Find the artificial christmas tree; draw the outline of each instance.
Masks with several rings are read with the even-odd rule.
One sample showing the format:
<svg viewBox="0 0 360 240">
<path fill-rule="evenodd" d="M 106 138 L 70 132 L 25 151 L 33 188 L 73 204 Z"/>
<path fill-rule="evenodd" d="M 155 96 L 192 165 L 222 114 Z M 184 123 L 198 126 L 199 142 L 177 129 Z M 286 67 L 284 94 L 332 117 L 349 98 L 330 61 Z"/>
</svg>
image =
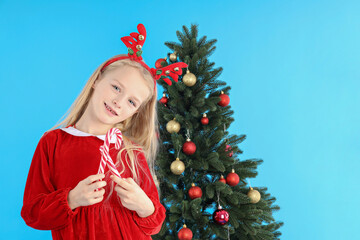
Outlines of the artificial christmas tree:
<svg viewBox="0 0 360 240">
<path fill-rule="evenodd" d="M 185 239 L 278 239 L 281 234 L 278 230 L 284 223 L 275 221 L 272 215 L 273 211 L 279 210 L 279 206 L 273 205 L 276 199 L 266 192 L 266 187 L 255 187 L 248 186 L 247 179 L 257 177 L 256 166 L 262 163 L 262 159 L 239 160 L 238 155 L 243 152 L 237 145 L 246 139 L 245 135 L 230 135 L 227 129 L 234 120 L 231 116 L 233 112 L 230 106 L 230 87 L 223 81 L 216 79 L 222 73 L 222 68 L 214 68 L 214 64 L 207 59 L 214 52 L 216 40 L 207 40 L 206 36 L 199 39 L 197 25 L 191 25 L 190 31 L 185 25 L 182 32 L 177 31 L 177 36 L 180 42 L 168 42 L 164 44 L 170 48 L 169 63 L 158 59 L 158 64 L 164 65 L 179 61 L 187 63 L 188 67 L 179 81 L 169 86 L 163 81 L 158 81 L 163 87 L 168 98 L 166 103 L 158 102 L 158 117 L 160 125 L 160 134 L 162 142 L 158 157 L 156 169 L 161 188 L 161 201 L 167 209 L 167 216 L 161 230 L 153 239 L 176 239 L 180 236 Z"/>
</svg>

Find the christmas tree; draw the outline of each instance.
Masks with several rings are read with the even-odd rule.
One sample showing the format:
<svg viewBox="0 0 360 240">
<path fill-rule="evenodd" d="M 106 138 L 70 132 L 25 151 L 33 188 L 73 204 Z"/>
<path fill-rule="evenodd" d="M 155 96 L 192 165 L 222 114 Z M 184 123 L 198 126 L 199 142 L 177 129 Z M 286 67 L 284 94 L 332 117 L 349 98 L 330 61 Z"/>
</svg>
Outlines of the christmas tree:
<svg viewBox="0 0 360 240">
<path fill-rule="evenodd" d="M 161 201 L 167 210 L 167 216 L 161 230 L 153 239 L 278 239 L 281 234 L 278 230 L 284 223 L 274 221 L 272 213 L 280 208 L 274 204 L 276 199 L 269 194 L 266 187 L 252 187 L 248 185 L 247 179 L 257 177 L 257 166 L 264 161 L 260 159 L 239 160 L 238 156 L 243 152 L 237 145 L 246 139 L 246 135 L 239 135 L 230 134 L 227 130 L 233 121 L 229 95 L 231 88 L 223 81 L 217 79 L 222 71 L 222 67 L 214 68 L 214 63 L 209 61 L 208 57 L 214 52 L 216 39 L 209 40 L 204 36 L 198 39 L 198 25 L 191 25 L 190 31 L 185 25 L 182 32 L 177 31 L 178 42 L 166 42 L 165 44 L 171 51 L 167 58 L 156 60 L 157 68 L 181 61 L 187 63 L 188 67 L 177 83 L 173 81 L 170 86 L 163 81 L 157 81 L 164 87 L 164 93 L 158 104 L 158 113 L 161 148 L 158 155 L 156 170 L 160 182 L 161 196 Z"/>
</svg>

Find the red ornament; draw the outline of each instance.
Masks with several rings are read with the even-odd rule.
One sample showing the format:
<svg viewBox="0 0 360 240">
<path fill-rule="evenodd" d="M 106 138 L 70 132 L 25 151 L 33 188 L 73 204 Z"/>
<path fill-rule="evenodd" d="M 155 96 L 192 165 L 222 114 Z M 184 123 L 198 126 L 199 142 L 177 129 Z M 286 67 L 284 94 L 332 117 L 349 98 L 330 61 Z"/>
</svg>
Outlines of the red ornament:
<svg viewBox="0 0 360 240">
<path fill-rule="evenodd" d="M 230 150 L 232 150 L 231 145 L 226 145 L 226 147 L 225 151 L 227 152 L 228 151 L 232 151 L 227 155 L 230 157 L 234 156 L 233 155 L 233 151 Z"/>
<path fill-rule="evenodd" d="M 167 65 L 166 58 L 162 58 L 158 59 L 155 63 L 155 67 L 157 68 L 161 68 Z M 163 62 L 163 66 L 162 64 Z"/>
<path fill-rule="evenodd" d="M 236 186 L 239 182 L 240 179 L 238 175 L 236 174 L 234 169 L 232 169 L 232 172 L 227 175 L 226 179 L 226 183 L 231 186 Z"/>
<path fill-rule="evenodd" d="M 163 93 L 163 97 L 159 100 L 159 102 L 165 104 L 165 106 L 168 101 L 168 98 L 167 98 L 165 93 Z"/>
<path fill-rule="evenodd" d="M 158 140 L 160 137 L 158 130 L 157 132 L 156 130 L 156 136 Z"/>
<path fill-rule="evenodd" d="M 185 154 L 190 155 L 194 154 L 196 150 L 196 146 L 195 143 L 193 143 L 188 137 L 187 142 L 184 143 L 182 149 Z"/>
<path fill-rule="evenodd" d="M 226 180 L 222 174 L 220 178 L 218 181 L 223 183 L 226 184 Z"/>
<path fill-rule="evenodd" d="M 202 191 L 200 187 L 194 185 L 196 184 L 192 183 L 192 187 L 190 188 L 188 192 L 189 196 L 192 200 L 196 198 L 201 198 L 202 196 Z"/>
<path fill-rule="evenodd" d="M 178 232 L 178 236 L 179 240 L 191 240 L 193 236 L 193 235 L 192 231 L 188 228 L 187 228 L 185 224 L 184 224 L 182 229 Z"/>
<path fill-rule="evenodd" d="M 220 98 L 222 99 L 218 102 L 218 106 L 219 105 L 223 107 L 227 106 L 229 104 L 230 100 L 229 96 L 223 93 L 225 92 L 221 91 Z"/>
<path fill-rule="evenodd" d="M 213 214 L 213 218 L 214 222 L 220 225 L 222 225 L 226 224 L 229 220 L 229 213 L 220 206 L 218 206 L 218 208 Z"/>
<path fill-rule="evenodd" d="M 207 125 L 209 123 L 209 119 L 207 117 L 206 113 L 204 113 L 202 119 L 201 118 L 201 122 L 203 125 Z"/>
</svg>

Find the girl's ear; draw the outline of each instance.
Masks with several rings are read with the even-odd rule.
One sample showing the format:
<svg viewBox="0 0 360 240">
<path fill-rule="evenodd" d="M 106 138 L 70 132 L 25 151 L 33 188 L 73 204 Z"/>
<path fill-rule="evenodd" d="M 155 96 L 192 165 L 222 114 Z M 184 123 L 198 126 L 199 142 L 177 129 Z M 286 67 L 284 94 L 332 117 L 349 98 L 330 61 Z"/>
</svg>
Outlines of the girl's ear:
<svg viewBox="0 0 360 240">
<path fill-rule="evenodd" d="M 95 85 L 97 84 L 97 78 L 92 85 L 92 88 L 95 89 Z"/>
</svg>

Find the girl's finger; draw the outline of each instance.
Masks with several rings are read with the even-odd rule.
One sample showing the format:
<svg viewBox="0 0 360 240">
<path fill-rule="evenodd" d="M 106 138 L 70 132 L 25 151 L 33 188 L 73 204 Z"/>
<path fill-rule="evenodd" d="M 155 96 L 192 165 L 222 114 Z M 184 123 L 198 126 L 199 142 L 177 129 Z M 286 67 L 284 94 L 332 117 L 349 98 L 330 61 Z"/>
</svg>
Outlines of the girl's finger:
<svg viewBox="0 0 360 240">
<path fill-rule="evenodd" d="M 117 182 L 121 179 L 120 178 L 114 175 L 111 175 L 110 177 L 115 183 L 119 183 Z"/>
<path fill-rule="evenodd" d="M 126 181 L 131 184 L 136 184 L 137 186 L 137 184 L 134 180 L 134 179 L 130 177 L 131 178 L 126 178 Z"/>
<path fill-rule="evenodd" d="M 116 176 L 112 175 L 110 178 L 115 181 L 118 185 L 127 190 L 131 190 L 133 188 L 131 183 L 128 182 L 123 179 L 120 178 Z"/>
<path fill-rule="evenodd" d="M 98 191 L 94 191 L 96 192 L 91 193 L 91 195 L 93 198 L 97 198 L 103 196 L 105 192 L 105 190 L 106 189 L 102 188 Z"/>
<path fill-rule="evenodd" d="M 105 181 L 99 181 L 92 183 L 90 186 L 90 191 L 99 191 L 99 189 L 106 186 L 107 184 L 107 182 Z"/>
<path fill-rule="evenodd" d="M 92 175 L 87 178 L 86 183 L 89 185 L 94 182 L 98 180 L 103 179 L 105 176 L 105 174 L 99 174 L 95 175 Z"/>
<path fill-rule="evenodd" d="M 115 186 L 114 190 L 115 188 L 115 190 L 118 194 L 119 196 L 120 194 L 120 197 L 126 196 L 127 195 L 127 191 L 121 187 L 117 185 L 118 186 Z"/>
</svg>

